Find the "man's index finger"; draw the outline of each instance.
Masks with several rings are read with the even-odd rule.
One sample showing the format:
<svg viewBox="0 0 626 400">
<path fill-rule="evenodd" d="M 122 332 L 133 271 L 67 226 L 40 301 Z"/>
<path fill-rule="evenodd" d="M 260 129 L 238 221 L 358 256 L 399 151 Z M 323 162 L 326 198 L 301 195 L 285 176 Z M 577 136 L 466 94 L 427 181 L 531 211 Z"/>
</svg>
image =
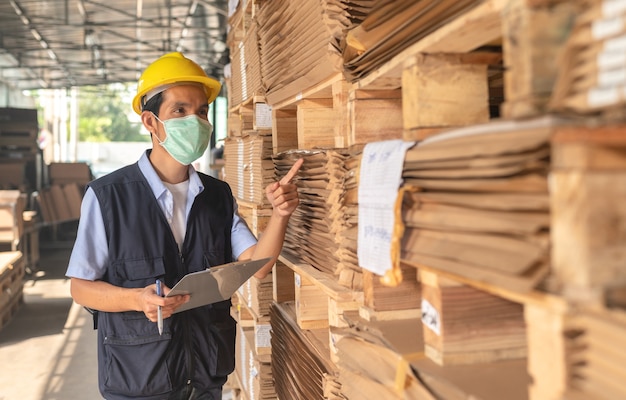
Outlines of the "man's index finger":
<svg viewBox="0 0 626 400">
<path fill-rule="evenodd" d="M 281 179 L 279 183 L 282 185 L 284 185 L 288 183 L 295 177 L 298 172 L 304 161 L 304 159 L 300 157 L 293 165 L 286 175 Z"/>
</svg>

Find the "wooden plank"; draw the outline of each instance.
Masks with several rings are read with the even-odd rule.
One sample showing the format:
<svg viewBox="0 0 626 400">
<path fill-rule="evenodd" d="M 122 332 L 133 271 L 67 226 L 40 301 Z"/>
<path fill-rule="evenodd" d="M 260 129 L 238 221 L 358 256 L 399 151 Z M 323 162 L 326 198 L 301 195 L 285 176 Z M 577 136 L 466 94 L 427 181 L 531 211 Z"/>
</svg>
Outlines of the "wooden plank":
<svg viewBox="0 0 626 400">
<path fill-rule="evenodd" d="M 626 249 L 623 244 L 626 239 L 626 232 L 620 228 L 626 221 L 626 203 L 614 200 L 626 197 L 626 170 L 618 171 L 585 171 L 559 169 L 551 172 L 552 201 L 552 221 L 551 226 L 552 244 L 552 275 L 567 297 L 588 301 L 601 301 L 605 288 L 618 287 L 626 284 L 626 272 L 623 265 L 626 260 Z"/>
<path fill-rule="evenodd" d="M 520 293 L 515 291 L 509 290 L 504 287 L 476 279 L 469 278 L 450 271 L 444 271 L 433 268 L 427 265 L 416 264 L 403 259 L 402 262 L 417 268 L 421 271 L 428 271 L 434 273 L 439 276 L 453 280 L 460 283 L 463 283 L 492 294 L 512 301 L 526 305 L 531 305 L 556 312 L 563 312 L 570 307 L 565 299 L 556 295 L 542 291 L 536 290 L 525 293 Z"/>
<path fill-rule="evenodd" d="M 561 127 L 557 129 L 552 139 L 552 150 L 551 161 L 552 167 L 557 169 L 566 168 L 585 170 L 621 171 L 626 170 L 626 124 L 612 124 L 600 126 L 586 126 L 582 125 L 567 127 Z"/>
<path fill-rule="evenodd" d="M 290 108 L 295 106 L 299 101 L 304 99 L 327 98 L 332 98 L 332 87 L 335 82 L 340 82 L 343 78 L 342 73 L 336 73 L 317 82 L 310 84 L 298 93 L 297 95 L 277 102 L 272 105 L 274 109 Z"/>
<path fill-rule="evenodd" d="M 460 17 L 455 19 L 403 51 L 379 68 L 355 83 L 355 88 L 363 89 L 376 87 L 382 81 L 394 80 L 398 82 L 401 78 L 404 62 L 411 57 L 420 53 L 461 53 L 468 52 L 493 41 L 501 37 L 501 13 L 508 0 L 486 0 Z"/>
<path fill-rule="evenodd" d="M 461 56 L 445 54 L 420 54 L 412 57 L 411 62 L 407 62 L 402 77 L 402 88 L 403 125 L 404 129 L 463 126 L 473 124 L 484 123 L 489 120 L 487 72 L 487 64 L 467 63 Z"/>
<path fill-rule="evenodd" d="M 306 264 L 299 263 L 291 257 L 282 253 L 279 258 L 286 265 L 295 272 L 316 285 L 324 293 L 328 296 L 340 301 L 363 301 L 363 293 L 352 290 L 342 286 L 330 275 L 322 272 Z"/>
<path fill-rule="evenodd" d="M 555 56 L 565 43 L 572 25 L 572 21 L 576 14 L 576 5 L 571 2 L 565 2 L 549 7 L 530 8 L 526 0 L 509 1 L 502 14 L 502 28 L 504 63 L 504 89 L 507 97 L 501 108 L 501 115 L 506 118 L 520 118 L 538 115 L 545 112 L 559 71 L 559 58 Z"/>
<path fill-rule="evenodd" d="M 366 93 L 357 90 L 351 92 L 348 103 L 350 123 L 350 137 L 348 145 L 361 145 L 376 141 L 402 138 L 402 94 L 400 90 L 388 91 L 377 91 Z"/>
<path fill-rule="evenodd" d="M 528 356 L 528 371 L 533 380 L 529 388 L 529 400 L 560 399 L 567 387 L 568 372 L 566 362 L 565 345 L 566 314 L 560 311 L 551 310 L 540 305 L 527 303 L 524 308 L 524 315 L 527 326 Z"/>
<path fill-rule="evenodd" d="M 274 266 L 272 274 L 273 278 L 273 300 L 278 303 L 281 303 L 291 301 L 295 301 L 294 271 L 288 267 L 279 259 Z"/>
<path fill-rule="evenodd" d="M 420 292 L 421 288 L 417 278 L 417 273 L 413 268 L 405 265 L 400 266 L 403 278 L 401 283 L 394 287 L 385 286 L 381 282 L 381 277 L 367 270 L 363 270 L 363 281 L 364 303 L 365 306 L 375 311 L 395 311 L 411 309 L 416 309 L 420 307 Z"/>
<path fill-rule="evenodd" d="M 331 149 L 335 144 L 335 125 L 337 113 L 333 107 L 333 101 L 331 97 L 327 99 L 313 99 L 300 101 L 297 106 L 297 124 L 298 144 L 297 148 L 302 149 L 309 149 L 330 147 Z"/>
<path fill-rule="evenodd" d="M 334 147 L 339 148 L 343 148 L 348 147 L 350 132 L 349 107 L 348 103 L 350 91 L 350 85 L 343 79 L 332 83 L 333 107 L 335 111 L 336 119 L 334 126 L 334 133 L 335 143 Z"/>
<path fill-rule="evenodd" d="M 420 271 L 420 276 L 422 283 L 422 311 L 424 340 L 426 355 L 439 365 L 452 365 L 482 363 L 509 359 L 524 358 L 526 354 L 525 332 L 523 318 L 523 306 L 428 272 Z"/>
<path fill-rule="evenodd" d="M 272 135 L 273 153 L 276 154 L 288 150 L 298 148 L 297 114 L 297 108 L 287 108 L 279 109 L 276 107 L 272 107 Z"/>
</svg>

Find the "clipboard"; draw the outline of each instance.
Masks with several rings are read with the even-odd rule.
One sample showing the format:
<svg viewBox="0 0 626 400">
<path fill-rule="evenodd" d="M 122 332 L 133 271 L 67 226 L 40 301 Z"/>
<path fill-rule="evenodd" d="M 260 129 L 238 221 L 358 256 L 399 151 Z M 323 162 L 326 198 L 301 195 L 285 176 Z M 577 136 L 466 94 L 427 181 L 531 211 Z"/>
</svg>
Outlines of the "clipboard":
<svg viewBox="0 0 626 400">
<path fill-rule="evenodd" d="M 205 270 L 186 274 L 170 291 L 165 297 L 187 294 L 191 295 L 190 300 L 178 308 L 175 313 L 181 312 L 201 306 L 214 303 L 221 301 L 230 299 L 238 289 L 264 265 L 272 258 L 264 258 L 257 260 L 238 261 L 209 268 Z"/>
</svg>

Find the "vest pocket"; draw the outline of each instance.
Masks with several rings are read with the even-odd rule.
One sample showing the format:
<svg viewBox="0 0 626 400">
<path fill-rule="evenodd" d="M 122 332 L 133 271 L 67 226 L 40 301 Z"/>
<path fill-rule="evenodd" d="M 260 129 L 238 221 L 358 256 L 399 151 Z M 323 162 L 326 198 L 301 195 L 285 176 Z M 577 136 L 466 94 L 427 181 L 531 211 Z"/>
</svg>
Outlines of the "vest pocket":
<svg viewBox="0 0 626 400">
<path fill-rule="evenodd" d="M 229 315 L 227 320 L 214 322 L 209 325 L 213 338 L 211 351 L 215 353 L 215 357 L 212 357 L 213 362 L 211 363 L 210 370 L 211 375 L 217 377 L 225 377 L 231 373 L 235 367 L 235 347 L 236 323 Z"/>
<path fill-rule="evenodd" d="M 106 358 L 106 368 L 104 384 L 108 392 L 129 396 L 147 396 L 167 393 L 173 390 L 166 358 L 170 335 L 126 338 L 108 336 L 104 338 L 104 350 Z"/>
<path fill-rule="evenodd" d="M 157 278 L 165 275 L 165 264 L 162 256 L 157 258 L 135 259 L 120 260 L 114 263 L 114 270 L 117 274 L 111 279 L 111 283 L 121 286 L 138 288 L 148 286 L 146 285 L 154 284 Z"/>
</svg>

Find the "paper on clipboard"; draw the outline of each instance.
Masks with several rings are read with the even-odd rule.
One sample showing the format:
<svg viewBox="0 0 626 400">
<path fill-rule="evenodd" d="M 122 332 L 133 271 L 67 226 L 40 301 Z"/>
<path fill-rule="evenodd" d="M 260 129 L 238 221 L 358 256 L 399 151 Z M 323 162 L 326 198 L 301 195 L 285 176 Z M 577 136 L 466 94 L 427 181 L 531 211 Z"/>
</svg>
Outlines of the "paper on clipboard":
<svg viewBox="0 0 626 400">
<path fill-rule="evenodd" d="M 264 259 L 233 262 L 209 268 L 205 270 L 186 274 L 170 291 L 165 297 L 186 294 L 191 295 L 189 302 L 185 303 L 174 312 L 177 313 L 201 306 L 214 303 L 221 301 L 230 299 L 239 288 L 245 282 L 264 265 L 272 258 L 264 258 Z"/>
</svg>

